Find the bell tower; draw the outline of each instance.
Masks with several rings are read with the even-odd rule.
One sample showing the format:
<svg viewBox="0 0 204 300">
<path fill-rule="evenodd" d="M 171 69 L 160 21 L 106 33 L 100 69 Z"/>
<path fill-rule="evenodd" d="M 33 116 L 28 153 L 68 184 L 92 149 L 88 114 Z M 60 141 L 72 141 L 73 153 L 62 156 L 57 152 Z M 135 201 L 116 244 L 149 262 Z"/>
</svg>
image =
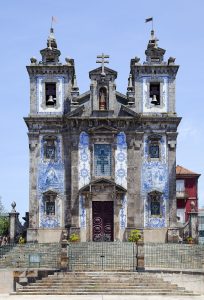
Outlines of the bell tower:
<svg viewBox="0 0 204 300">
<path fill-rule="evenodd" d="M 38 62 L 33 56 L 31 59 L 31 65 L 26 67 L 29 74 L 30 80 L 30 114 L 46 114 L 50 115 L 53 114 L 57 114 L 61 115 L 68 111 L 69 102 L 68 99 L 70 98 L 71 88 L 73 83 L 75 70 L 74 67 L 74 60 L 67 57 L 65 65 L 60 62 L 60 58 L 61 52 L 57 47 L 57 43 L 54 34 L 54 30 L 55 29 L 51 28 L 47 41 L 47 47 L 40 51 L 42 58 L 42 60 Z"/>
<path fill-rule="evenodd" d="M 47 41 L 47 47 L 40 51 L 41 57 L 40 62 L 35 58 L 31 58 L 31 62 L 27 69 L 30 80 L 30 115 L 25 119 L 28 129 L 30 162 L 29 193 L 29 226 L 27 238 L 28 241 L 39 240 L 37 241 L 42 242 L 46 239 L 46 235 L 50 236 L 50 241 L 58 241 L 62 230 L 65 225 L 65 214 L 67 203 L 66 195 L 64 153 L 69 150 L 64 145 L 63 117 L 69 110 L 75 75 L 74 60 L 69 58 L 65 58 L 65 64 L 61 63 L 60 58 L 61 53 L 57 46 L 53 28 L 51 28 Z"/>
<path fill-rule="evenodd" d="M 175 58 L 170 57 L 167 62 L 164 59 L 164 55 L 166 51 L 158 46 L 158 40 L 153 29 L 145 52 L 146 56 L 146 61 L 142 64 L 140 63 L 140 59 L 137 57 L 131 60 L 131 75 L 133 79 L 134 84 L 135 96 L 135 109 L 137 113 L 149 114 L 166 113 L 164 114 L 174 115 L 176 114 L 175 101 L 175 94 L 176 76 L 179 66 L 175 64 Z"/>
<path fill-rule="evenodd" d="M 176 152 L 177 128 L 180 122 L 181 118 L 177 117 L 175 104 L 176 100 L 175 91 L 176 81 L 176 77 L 179 66 L 175 64 L 175 58 L 171 57 L 165 62 L 164 55 L 166 51 L 158 46 L 158 40 L 153 29 L 145 51 L 146 59 L 142 64 L 138 57 L 131 59 L 129 83 L 127 96 L 129 96 L 129 103 L 132 109 L 141 116 L 143 137 L 142 140 L 141 155 L 142 159 L 141 166 L 141 189 L 142 209 L 144 212 L 144 228 L 167 228 L 176 224 L 176 166 Z"/>
</svg>

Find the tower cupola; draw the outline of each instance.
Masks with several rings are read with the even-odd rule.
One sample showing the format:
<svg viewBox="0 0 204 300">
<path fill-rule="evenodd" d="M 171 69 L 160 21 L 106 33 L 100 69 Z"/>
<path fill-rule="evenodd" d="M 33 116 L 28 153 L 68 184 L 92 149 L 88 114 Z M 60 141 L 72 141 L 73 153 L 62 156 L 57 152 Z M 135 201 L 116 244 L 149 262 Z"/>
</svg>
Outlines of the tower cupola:
<svg viewBox="0 0 204 300">
<path fill-rule="evenodd" d="M 40 52 L 42 56 L 42 63 L 45 64 L 58 64 L 59 62 L 59 57 L 61 54 L 60 50 L 58 49 L 57 48 L 57 44 L 54 33 L 54 30 L 51 26 L 50 31 L 47 41 L 47 48 L 41 50 Z"/>
<path fill-rule="evenodd" d="M 153 64 L 161 63 L 163 62 L 163 58 L 166 51 L 167 50 L 161 49 L 163 48 L 158 47 L 158 40 L 155 35 L 154 30 L 151 30 L 151 36 L 147 46 L 147 48 L 145 52 L 146 56 L 146 59 L 147 63 L 155 63 Z"/>
</svg>

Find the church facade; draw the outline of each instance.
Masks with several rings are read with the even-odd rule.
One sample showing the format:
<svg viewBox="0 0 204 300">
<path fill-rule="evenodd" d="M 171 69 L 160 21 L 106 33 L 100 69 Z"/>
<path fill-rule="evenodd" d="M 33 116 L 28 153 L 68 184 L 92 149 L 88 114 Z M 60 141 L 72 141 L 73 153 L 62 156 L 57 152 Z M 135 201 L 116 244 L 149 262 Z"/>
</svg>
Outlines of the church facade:
<svg viewBox="0 0 204 300">
<path fill-rule="evenodd" d="M 103 54 L 98 57 L 98 62 L 102 65 L 89 72 L 90 88 L 87 92 L 80 94 L 76 79 L 74 60 L 66 57 L 64 64 L 60 62 L 60 51 L 57 47 L 53 29 L 51 28 L 46 48 L 40 51 L 43 60 L 38 62 L 35 58 L 31 58 L 31 63 L 27 68 L 30 80 L 30 114 L 24 119 L 28 128 L 30 162 L 29 215 L 29 226 L 27 234 L 27 240 L 40 242 L 59 241 L 62 231 L 66 230 L 69 235 L 74 232 L 79 233 L 81 241 L 126 241 L 130 229 L 139 229 L 152 232 L 165 231 L 176 224 L 176 151 L 177 129 L 181 119 L 177 116 L 175 106 L 175 88 L 176 76 L 179 66 L 175 64 L 175 59 L 170 57 L 166 63 L 164 59 L 165 50 L 159 47 L 153 30 L 145 52 L 146 58 L 145 63 L 140 63 L 140 59 L 136 57 L 130 60 L 130 69 L 126 95 L 116 91 L 116 84 L 117 72 L 105 66 L 109 57 Z"/>
</svg>

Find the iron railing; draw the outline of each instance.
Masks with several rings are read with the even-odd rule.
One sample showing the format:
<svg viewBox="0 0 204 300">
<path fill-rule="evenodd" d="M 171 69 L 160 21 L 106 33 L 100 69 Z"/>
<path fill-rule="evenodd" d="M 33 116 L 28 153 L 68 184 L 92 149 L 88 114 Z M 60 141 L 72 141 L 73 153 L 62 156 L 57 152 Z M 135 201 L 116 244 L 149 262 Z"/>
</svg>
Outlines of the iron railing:
<svg viewBox="0 0 204 300">
<path fill-rule="evenodd" d="M 144 249 L 145 269 L 151 268 L 164 269 L 175 269 L 179 270 L 190 269 L 204 269 L 204 245 L 199 245 L 191 244 L 193 245 L 183 244 L 162 244 L 150 243 L 144 245 Z"/>
<path fill-rule="evenodd" d="M 134 243 L 126 242 L 128 243 L 112 242 L 83 242 L 79 243 L 70 243 L 68 247 L 68 269 L 71 271 L 136 271 L 136 247 Z"/>
</svg>

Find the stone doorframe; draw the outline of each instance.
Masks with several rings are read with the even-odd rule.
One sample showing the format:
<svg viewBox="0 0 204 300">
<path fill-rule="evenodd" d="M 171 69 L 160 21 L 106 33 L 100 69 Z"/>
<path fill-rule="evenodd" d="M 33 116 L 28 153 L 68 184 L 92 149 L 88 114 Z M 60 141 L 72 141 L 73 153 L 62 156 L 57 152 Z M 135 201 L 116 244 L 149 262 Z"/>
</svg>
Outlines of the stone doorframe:
<svg viewBox="0 0 204 300">
<path fill-rule="evenodd" d="M 92 241 L 93 239 L 92 224 L 93 226 L 92 213 L 92 201 L 113 201 L 113 212 L 114 216 L 113 217 L 114 237 L 114 241 L 118 241 L 118 240 L 122 241 L 122 236 L 120 230 L 120 218 L 119 213 L 122 206 L 122 200 L 127 191 L 127 190 L 122 187 L 111 180 L 103 178 L 101 178 L 91 182 L 90 184 L 84 187 L 79 191 L 79 195 L 83 195 L 85 200 L 86 218 L 86 228 L 81 229 L 81 241 L 83 242 L 88 241 Z"/>
</svg>

